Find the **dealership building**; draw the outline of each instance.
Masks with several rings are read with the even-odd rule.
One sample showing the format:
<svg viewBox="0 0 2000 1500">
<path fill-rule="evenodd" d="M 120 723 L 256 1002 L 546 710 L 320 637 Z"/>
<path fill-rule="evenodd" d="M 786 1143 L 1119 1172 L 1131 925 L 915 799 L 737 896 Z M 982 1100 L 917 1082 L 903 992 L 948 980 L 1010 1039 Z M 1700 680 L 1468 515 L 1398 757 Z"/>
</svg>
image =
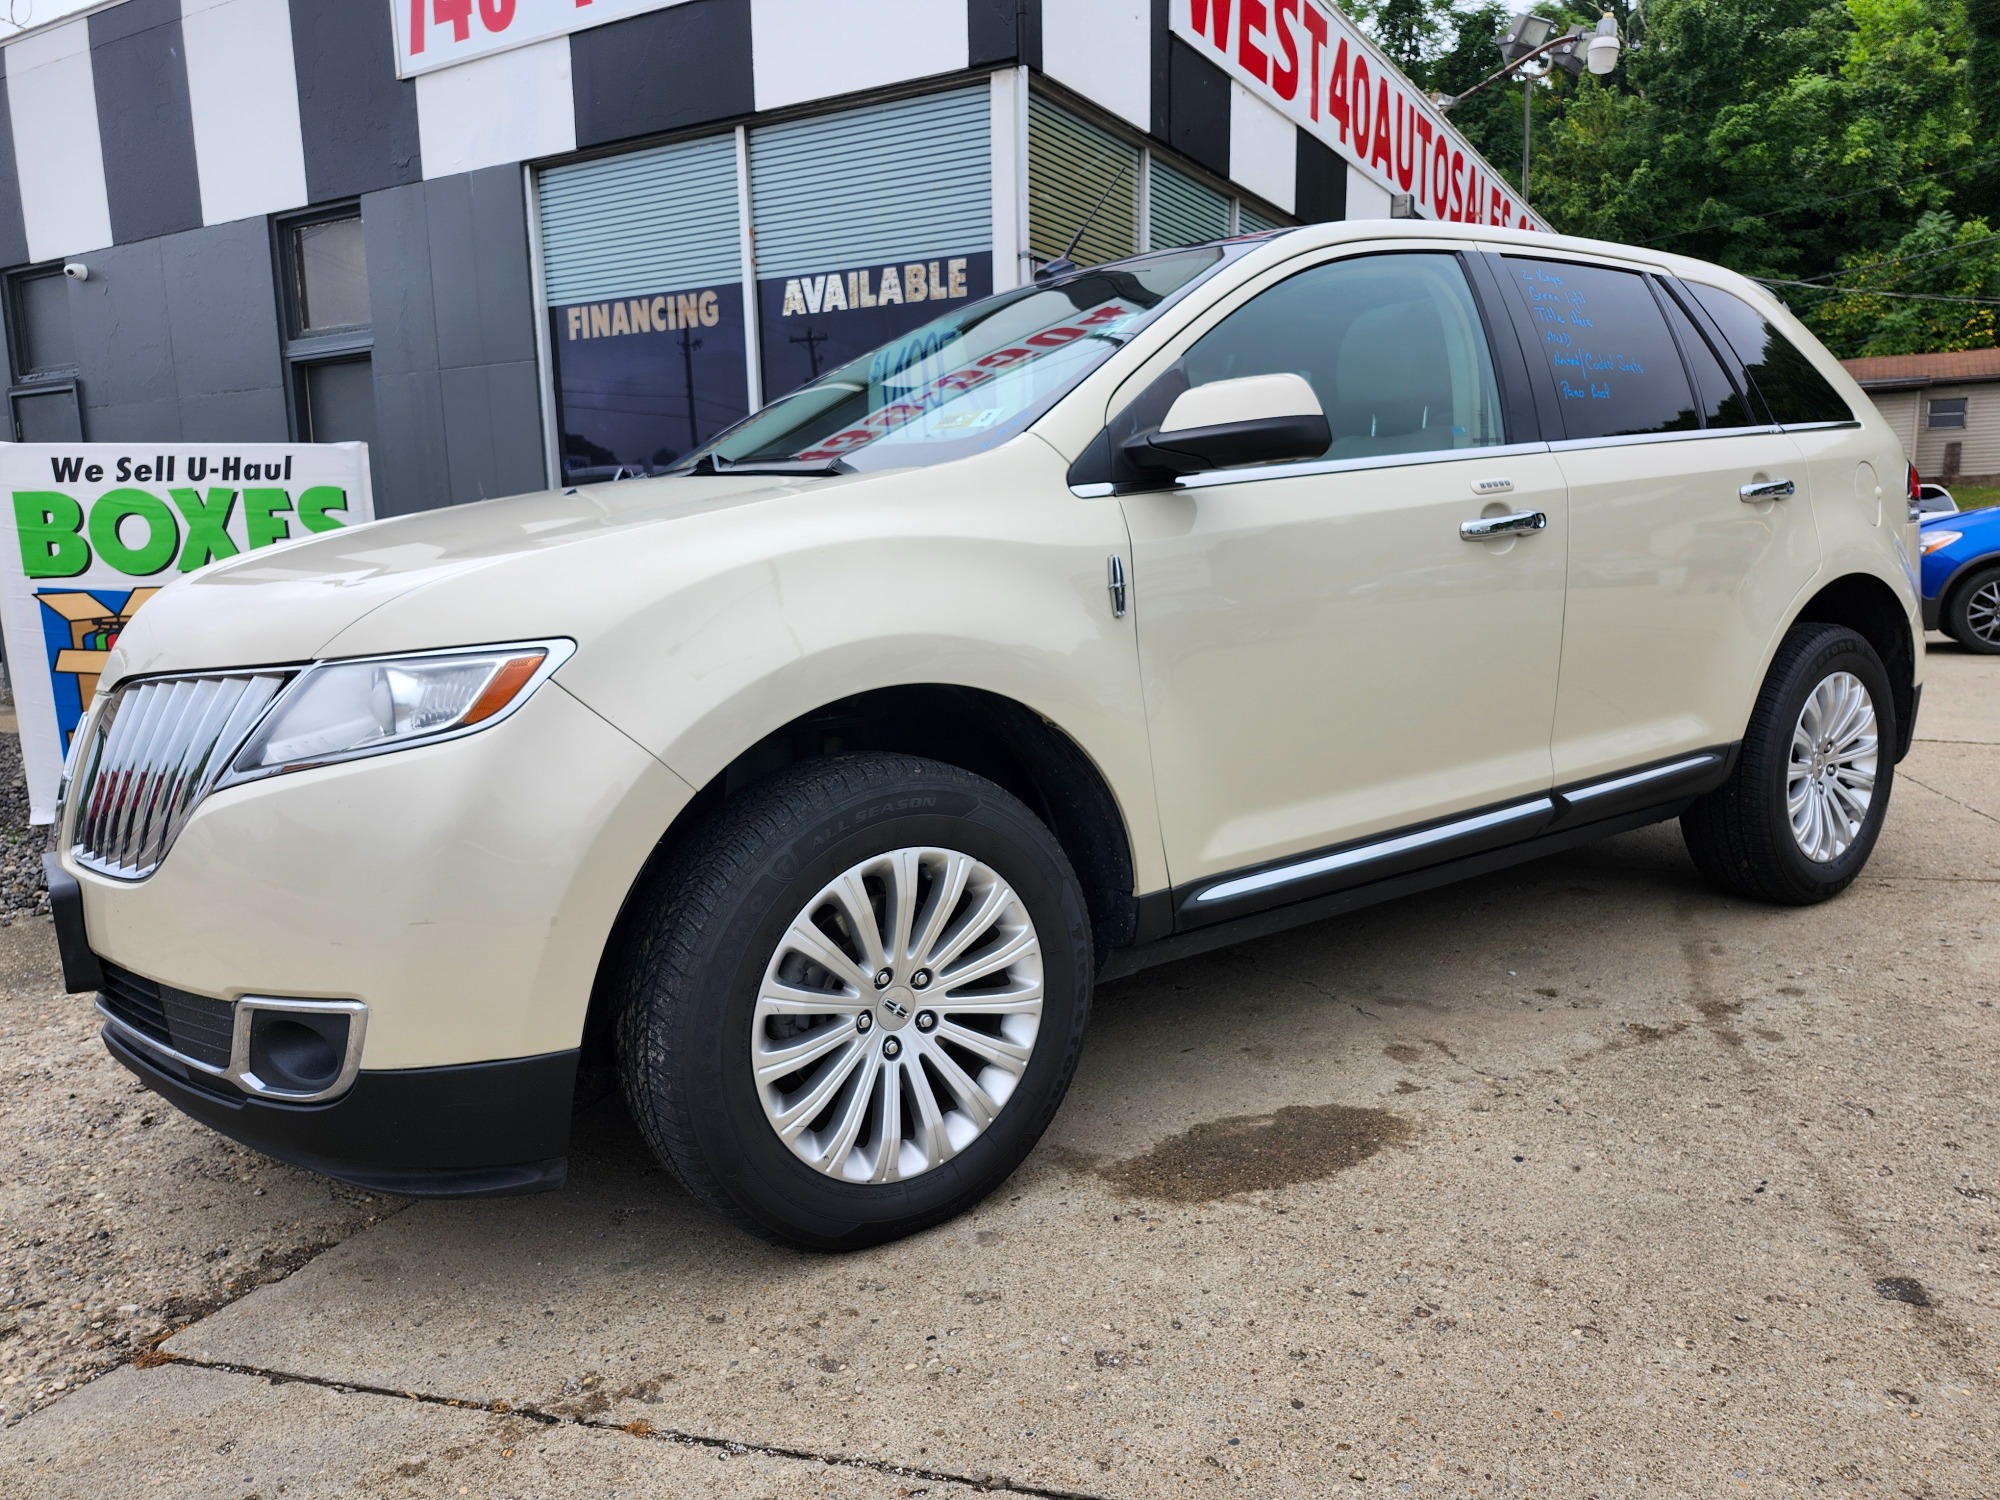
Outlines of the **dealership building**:
<svg viewBox="0 0 2000 1500">
<path fill-rule="evenodd" d="M 1323 0 L 120 0 L 24 30 L 0 48 L 0 226 L 12 437 L 29 442 L 368 441 L 379 514 L 655 471 L 759 405 L 964 301 L 1018 286 L 1067 248 L 1086 263 L 1297 222 L 1406 216 L 1541 227 L 1427 99 Z"/>
</svg>

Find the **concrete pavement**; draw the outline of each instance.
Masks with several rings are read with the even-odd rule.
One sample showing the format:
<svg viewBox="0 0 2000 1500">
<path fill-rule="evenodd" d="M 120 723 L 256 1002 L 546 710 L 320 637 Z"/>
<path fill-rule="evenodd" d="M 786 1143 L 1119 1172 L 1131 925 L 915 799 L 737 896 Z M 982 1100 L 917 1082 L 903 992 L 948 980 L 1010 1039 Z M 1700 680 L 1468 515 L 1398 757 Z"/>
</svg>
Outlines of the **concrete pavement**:
<svg viewBox="0 0 2000 1500">
<path fill-rule="evenodd" d="M 0 1432 L 0 1494 L 957 1495 L 979 1485 L 1058 1495 L 1984 1495 L 2000 1490 L 2000 986 L 2000 664 L 1943 646 L 1933 655 L 1922 730 L 1871 869 L 1842 900 L 1799 913 L 1729 902 L 1698 883 L 1671 826 L 1133 978 L 1102 990 L 1077 1085 L 1045 1143 L 999 1195 L 966 1218 L 901 1244 L 837 1259 L 773 1250 L 705 1216 L 656 1170 L 615 1106 L 582 1119 L 570 1187 L 546 1198 L 408 1207 L 175 1334 L 149 1369 L 128 1365 Z M 180 1185 L 125 1175 L 121 1190 L 171 1196 Z"/>
</svg>

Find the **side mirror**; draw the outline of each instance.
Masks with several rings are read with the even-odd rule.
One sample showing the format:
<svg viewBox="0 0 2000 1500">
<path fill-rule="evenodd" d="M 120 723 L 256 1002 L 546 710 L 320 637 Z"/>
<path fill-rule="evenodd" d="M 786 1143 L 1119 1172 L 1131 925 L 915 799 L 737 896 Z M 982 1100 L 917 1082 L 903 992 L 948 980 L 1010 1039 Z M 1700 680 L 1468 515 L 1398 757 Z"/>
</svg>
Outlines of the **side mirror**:
<svg viewBox="0 0 2000 1500">
<path fill-rule="evenodd" d="M 1315 391 L 1302 376 L 1284 373 L 1220 381 L 1187 389 L 1174 402 L 1158 429 L 1137 434 L 1121 446 L 1126 458 L 1143 471 L 1176 475 L 1250 464 L 1277 463 L 1319 457 L 1332 445 L 1331 429 Z"/>
</svg>

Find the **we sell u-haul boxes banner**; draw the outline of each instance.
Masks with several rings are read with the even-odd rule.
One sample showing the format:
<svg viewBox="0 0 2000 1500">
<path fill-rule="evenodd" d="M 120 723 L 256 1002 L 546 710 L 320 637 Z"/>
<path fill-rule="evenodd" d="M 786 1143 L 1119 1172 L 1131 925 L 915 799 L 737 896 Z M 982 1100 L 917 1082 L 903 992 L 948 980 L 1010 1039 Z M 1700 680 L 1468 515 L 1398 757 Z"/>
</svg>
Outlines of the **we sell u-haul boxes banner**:
<svg viewBox="0 0 2000 1500">
<path fill-rule="evenodd" d="M 0 480 L 9 500 L 0 510 L 0 617 L 35 823 L 52 820 L 66 752 L 93 697 L 110 650 L 131 618 L 167 583 L 204 565 L 285 541 L 374 519 L 365 444 L 210 446 L 0 444 Z"/>
</svg>

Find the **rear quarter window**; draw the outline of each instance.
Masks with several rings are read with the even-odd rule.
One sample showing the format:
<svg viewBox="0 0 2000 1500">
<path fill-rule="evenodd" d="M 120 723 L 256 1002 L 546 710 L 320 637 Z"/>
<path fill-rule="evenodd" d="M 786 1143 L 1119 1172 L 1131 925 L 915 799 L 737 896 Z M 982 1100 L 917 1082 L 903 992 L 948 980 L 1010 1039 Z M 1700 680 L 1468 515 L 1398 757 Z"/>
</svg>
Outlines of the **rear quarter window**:
<svg viewBox="0 0 2000 1500">
<path fill-rule="evenodd" d="M 1708 338 L 1677 299 L 1670 295 L 1662 300 L 1688 366 L 1695 377 L 1695 386 L 1701 401 L 1704 428 L 1716 429 L 1761 427 L 1766 424 L 1736 383 Z"/>
<path fill-rule="evenodd" d="M 1847 403 L 1804 354 L 1758 310 L 1730 292 L 1697 282 L 1685 283 L 1700 306 L 1712 317 L 1745 369 L 1772 416 L 1780 426 L 1853 421 L 1855 416 Z"/>
<path fill-rule="evenodd" d="M 1662 433 L 1700 428 L 1700 413 L 1680 353 L 1653 293 L 1640 274 L 1585 264 L 1507 257 L 1503 277 L 1523 303 L 1539 354 L 1530 353 L 1531 378 L 1552 381 L 1564 437 L 1569 440 Z"/>
</svg>

